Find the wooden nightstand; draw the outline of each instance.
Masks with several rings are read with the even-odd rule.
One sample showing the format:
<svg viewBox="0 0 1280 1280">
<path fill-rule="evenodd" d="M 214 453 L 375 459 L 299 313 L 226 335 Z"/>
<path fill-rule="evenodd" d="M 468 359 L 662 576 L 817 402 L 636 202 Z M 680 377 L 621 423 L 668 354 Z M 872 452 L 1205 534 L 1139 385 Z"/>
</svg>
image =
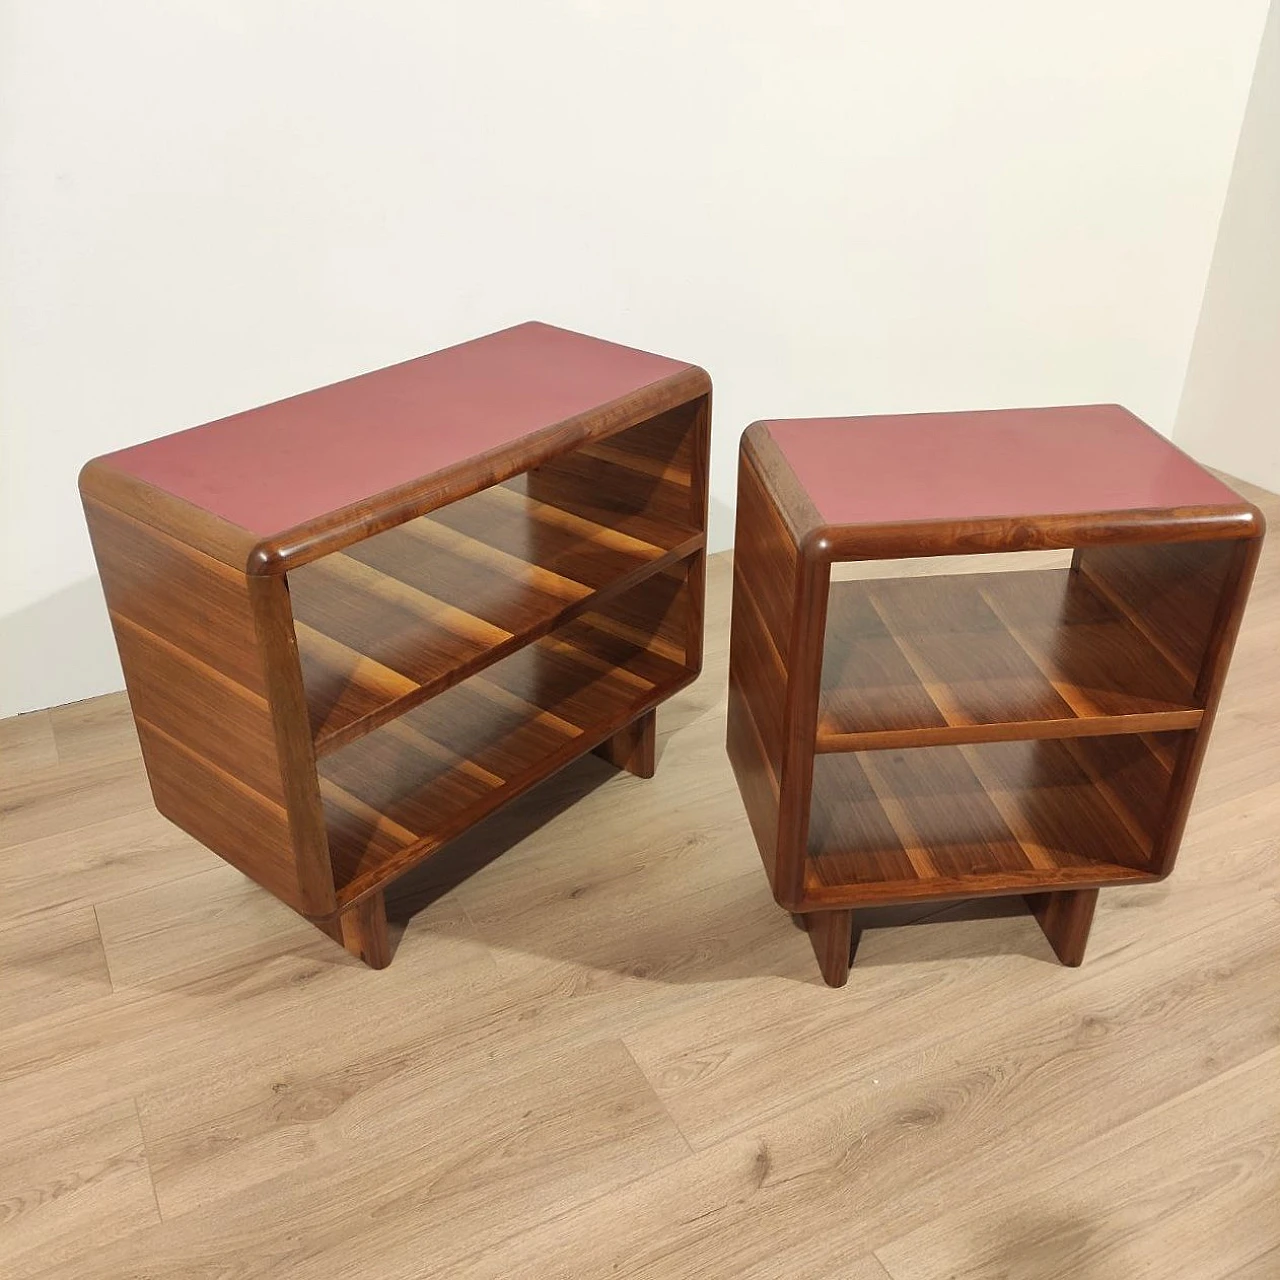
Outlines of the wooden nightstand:
<svg viewBox="0 0 1280 1280">
<path fill-rule="evenodd" d="M 728 749 L 775 898 L 805 922 L 828 984 L 843 984 L 857 941 L 857 906 L 1022 893 L 1064 964 L 1081 963 L 1099 887 L 1161 880 L 1172 868 L 1262 539 L 1262 515 L 1123 408 L 1099 405 L 970 413 L 760 422 L 747 429 L 742 441 L 732 623 Z M 833 562 L 1074 548 L 1070 568 L 832 582 Z"/>
<path fill-rule="evenodd" d="M 698 367 L 533 323 L 94 460 L 81 473 L 81 491 L 155 801 L 160 811 L 376 968 L 388 964 L 384 887 L 505 802 L 592 748 L 621 768 L 649 777 L 654 765 L 654 707 L 694 679 L 701 667 L 710 381 Z"/>
</svg>

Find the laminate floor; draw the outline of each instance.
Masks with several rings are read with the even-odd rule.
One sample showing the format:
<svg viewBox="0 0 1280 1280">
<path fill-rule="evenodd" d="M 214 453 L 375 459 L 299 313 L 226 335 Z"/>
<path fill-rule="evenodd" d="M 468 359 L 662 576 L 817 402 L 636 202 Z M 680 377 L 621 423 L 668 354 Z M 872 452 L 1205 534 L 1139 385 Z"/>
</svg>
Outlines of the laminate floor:
<svg viewBox="0 0 1280 1280">
<path fill-rule="evenodd" d="M 807 940 L 771 900 L 723 749 L 729 557 L 711 560 L 706 674 L 659 713 L 659 774 L 645 782 L 585 759 L 454 846 L 392 899 L 397 949 L 390 969 L 372 972 L 153 812 L 123 694 L 0 722 L 0 1276 L 187 1278 L 745 1277 L 938 1280 L 982 1278 L 1262 1280 L 1280 1276 L 1280 536 L 1263 560 L 1177 871 L 1164 884 L 1103 892 L 1084 968 L 1060 968 L 1034 921 L 1015 903 L 880 913 L 843 990 L 825 988 Z M 1280 499 L 1242 487 L 1280 523 Z"/>
</svg>

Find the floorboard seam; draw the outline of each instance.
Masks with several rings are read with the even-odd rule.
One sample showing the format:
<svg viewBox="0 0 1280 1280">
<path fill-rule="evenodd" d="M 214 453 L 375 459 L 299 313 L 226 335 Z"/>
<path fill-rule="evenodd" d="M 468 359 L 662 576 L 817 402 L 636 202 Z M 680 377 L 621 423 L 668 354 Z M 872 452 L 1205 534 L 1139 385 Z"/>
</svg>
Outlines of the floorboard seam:
<svg viewBox="0 0 1280 1280">
<path fill-rule="evenodd" d="M 162 1212 L 154 1179 L 154 1170 L 147 1143 L 138 1100 L 135 1094 L 131 1099 L 134 1108 L 144 1160 L 147 1168 L 148 1180 L 156 1210 L 158 1222 L 164 1223 L 165 1218 Z"/>
<path fill-rule="evenodd" d="M 635 1057 L 626 1041 L 625 1037 L 619 1037 L 619 1041 L 638 1073 L 649 1089 L 651 1094 L 685 1145 L 688 1155 L 692 1156 L 697 1154 L 696 1150 L 648 1076 Z"/>
<path fill-rule="evenodd" d="M 103 958 L 104 967 L 106 971 L 112 994 L 116 993 L 118 989 L 111 971 L 111 966 L 97 911 L 97 903 L 91 903 L 90 908 L 93 914 L 95 928 Z"/>
</svg>

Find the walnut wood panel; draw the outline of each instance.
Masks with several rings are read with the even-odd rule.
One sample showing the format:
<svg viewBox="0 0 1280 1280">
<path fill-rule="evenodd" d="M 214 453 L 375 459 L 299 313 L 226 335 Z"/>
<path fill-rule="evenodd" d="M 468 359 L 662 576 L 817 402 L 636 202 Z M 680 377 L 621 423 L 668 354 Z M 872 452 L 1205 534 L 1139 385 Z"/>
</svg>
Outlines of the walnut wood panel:
<svg viewBox="0 0 1280 1280">
<path fill-rule="evenodd" d="M 106 602 L 113 613 L 129 620 L 256 693 L 265 695 L 266 685 L 245 578 L 217 560 L 181 543 L 178 539 L 87 497 L 84 506 Z M 174 598 L 182 600 L 182 608 L 174 607 Z"/>
<path fill-rule="evenodd" d="M 1171 732 L 1161 734 L 1113 735 L 1063 740 L 1066 751 L 1091 780 L 1143 852 L 1141 865 L 1161 874 L 1170 868 L 1161 857 L 1161 839 L 1173 794 L 1173 772 L 1181 750 L 1194 744 L 1196 734 Z"/>
<path fill-rule="evenodd" d="M 681 663 L 695 670 L 700 666 L 700 653 L 695 654 L 696 661 L 690 661 L 690 648 L 700 650 L 701 621 L 699 580 L 696 571 L 705 561 L 704 553 L 699 552 L 653 573 L 622 594 L 611 593 L 594 605 L 590 612 L 594 628 L 602 634 L 597 638 L 597 648 L 608 646 L 608 635 L 625 645 L 640 645 L 671 662 Z"/>
<path fill-rule="evenodd" d="M 626 656 L 616 648 L 617 637 L 593 625 L 595 614 L 587 614 L 370 734 L 319 762 L 339 904 L 349 904 L 430 854 L 444 842 L 580 754 L 610 738 L 693 678 L 692 671 L 634 642 Z"/>
<path fill-rule="evenodd" d="M 764 485 L 760 473 L 744 451 L 739 465 L 726 743 L 763 862 L 775 892 L 779 891 L 776 877 L 782 769 L 787 718 L 788 677 L 786 657 L 789 650 L 792 611 L 799 561 L 797 549 Z"/>
<path fill-rule="evenodd" d="M 1193 682 L 1173 666 L 1127 616 L 1079 575 L 1067 569 L 843 582 L 832 584 L 825 643 L 818 751 L 1024 737 L 1060 737 L 1195 727 L 1200 719 Z"/>
<path fill-rule="evenodd" d="M 259 648 L 262 654 L 268 695 L 299 880 L 308 914 L 329 913 L 335 906 L 332 871 L 316 770 L 316 756 L 308 721 L 308 712 L 300 665 L 300 654 L 291 613 L 287 580 L 282 575 L 264 575 L 248 579 Z"/>
<path fill-rule="evenodd" d="M 1172 868 L 1190 809 L 1200 769 L 1208 744 L 1209 736 L 1222 694 L 1231 657 L 1243 619 L 1250 589 L 1262 548 L 1262 538 L 1258 536 L 1237 543 L 1224 576 L 1223 588 L 1216 607 L 1198 676 L 1198 691 L 1204 702 L 1205 713 L 1198 733 L 1180 748 L 1174 765 L 1170 802 L 1154 858 L 1167 872 Z"/>
<path fill-rule="evenodd" d="M 155 804 L 160 813 L 286 903 L 300 910 L 308 909 L 299 882 L 288 816 L 285 810 L 140 717 L 134 717 Z"/>
<path fill-rule="evenodd" d="M 788 528 L 783 522 L 760 473 L 745 451 L 739 466 L 737 514 L 734 549 L 735 563 L 751 581 L 756 602 L 774 648 L 786 666 L 791 629 L 795 584 L 799 560 L 797 547 Z"/>
<path fill-rule="evenodd" d="M 244 688 L 121 615 L 112 616 L 122 666 L 134 676 L 130 700 L 135 715 L 180 741 L 214 767 L 234 777 L 279 806 L 285 803 L 271 717 L 266 699 Z"/>
<path fill-rule="evenodd" d="M 746 713 L 750 715 L 764 755 L 775 779 L 781 777 L 787 673 L 780 656 L 773 647 L 749 581 L 750 568 L 739 561 L 734 574 L 734 621 L 731 683 Z"/>
<path fill-rule="evenodd" d="M 221 562 L 94 500 L 85 500 L 86 513 L 135 716 L 140 722 L 140 736 L 157 807 L 171 820 L 300 911 L 323 913 L 333 907 L 323 829 L 312 827 L 306 844 L 294 840 L 312 815 L 294 806 L 298 772 L 282 765 L 279 710 L 280 676 L 264 657 L 259 612 L 248 582 Z"/>
<path fill-rule="evenodd" d="M 1237 543 L 1228 540 L 1187 544 L 1091 547 L 1079 551 L 1074 566 L 1132 619 L 1193 685 L 1198 679 Z"/>
<path fill-rule="evenodd" d="M 527 473 L 525 484 L 530 495 L 598 522 L 603 511 L 609 513 L 604 523 L 614 525 L 636 515 L 681 526 L 697 520 L 691 509 L 699 424 L 705 413 L 702 400 L 680 406 L 645 423 L 565 453 Z"/>
</svg>

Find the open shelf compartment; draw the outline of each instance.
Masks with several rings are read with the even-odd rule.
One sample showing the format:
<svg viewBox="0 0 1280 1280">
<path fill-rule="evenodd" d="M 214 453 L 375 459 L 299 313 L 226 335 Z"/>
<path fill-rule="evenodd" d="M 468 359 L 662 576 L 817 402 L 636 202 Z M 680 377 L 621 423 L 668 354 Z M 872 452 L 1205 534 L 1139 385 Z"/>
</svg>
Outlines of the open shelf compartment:
<svg viewBox="0 0 1280 1280">
<path fill-rule="evenodd" d="M 1191 670 L 1164 652 L 1120 604 L 1083 573 L 1065 568 L 832 582 L 830 591 L 816 747 L 819 753 L 1023 738 L 1034 739 L 1190 729 L 1203 717 Z"/>
<path fill-rule="evenodd" d="M 805 883 L 805 901 L 814 906 L 949 898 L 1151 881 L 1167 870 L 1155 862 L 1174 767 L 1191 734 L 1174 732 L 911 748 L 822 755 L 815 758 Z"/>
<path fill-rule="evenodd" d="M 341 906 L 388 881 L 500 806 L 618 730 L 693 679 L 697 671 L 696 584 L 690 581 L 692 561 L 658 572 L 598 609 L 594 608 L 318 762 L 336 892 Z"/>
<path fill-rule="evenodd" d="M 289 585 L 311 728 L 318 755 L 325 756 L 686 558 L 703 546 L 701 494 L 692 481 L 694 412 L 684 406 L 611 437 L 585 445 L 534 471 L 470 496 L 290 572 Z"/>
</svg>

